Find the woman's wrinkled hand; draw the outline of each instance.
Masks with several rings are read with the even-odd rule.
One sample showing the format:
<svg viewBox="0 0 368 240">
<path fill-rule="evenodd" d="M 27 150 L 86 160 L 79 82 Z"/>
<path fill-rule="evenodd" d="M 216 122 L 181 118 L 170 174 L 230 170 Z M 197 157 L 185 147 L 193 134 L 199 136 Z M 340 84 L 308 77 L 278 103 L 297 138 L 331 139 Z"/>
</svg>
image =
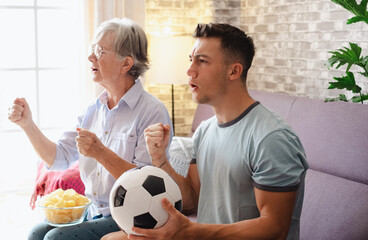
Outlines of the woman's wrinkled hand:
<svg viewBox="0 0 368 240">
<path fill-rule="evenodd" d="M 24 98 L 16 98 L 13 103 L 8 109 L 8 119 L 12 122 L 18 125 L 22 128 L 24 129 L 31 125 L 33 121 L 31 111 L 27 102 Z"/>
<path fill-rule="evenodd" d="M 97 159 L 100 154 L 102 154 L 104 147 L 105 147 L 99 139 L 94 133 L 89 131 L 85 129 L 77 128 L 77 131 L 78 135 L 75 140 L 76 140 L 76 145 L 80 154 L 84 155 L 84 156 L 92 158 Z"/>
</svg>

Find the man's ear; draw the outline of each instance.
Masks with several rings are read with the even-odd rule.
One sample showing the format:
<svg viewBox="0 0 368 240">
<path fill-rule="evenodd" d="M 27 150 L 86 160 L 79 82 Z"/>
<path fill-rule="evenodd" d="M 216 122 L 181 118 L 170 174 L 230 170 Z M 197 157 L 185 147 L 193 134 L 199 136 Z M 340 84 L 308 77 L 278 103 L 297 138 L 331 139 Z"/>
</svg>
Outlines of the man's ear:
<svg viewBox="0 0 368 240">
<path fill-rule="evenodd" d="M 129 71 L 134 64 L 134 59 L 132 57 L 128 56 L 122 61 L 121 69 L 122 73 L 125 73 Z"/>
<path fill-rule="evenodd" d="M 242 73 L 243 69 L 242 65 L 239 63 L 234 63 L 229 66 L 229 76 L 230 80 L 232 80 L 240 78 Z"/>
</svg>

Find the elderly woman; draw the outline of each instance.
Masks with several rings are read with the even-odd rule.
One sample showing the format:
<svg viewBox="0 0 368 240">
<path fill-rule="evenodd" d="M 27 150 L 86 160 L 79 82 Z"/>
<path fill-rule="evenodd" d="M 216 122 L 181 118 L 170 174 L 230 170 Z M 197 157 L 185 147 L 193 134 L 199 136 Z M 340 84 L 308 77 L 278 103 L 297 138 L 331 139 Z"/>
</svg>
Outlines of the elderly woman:
<svg viewBox="0 0 368 240">
<path fill-rule="evenodd" d="M 164 105 L 157 99 L 144 90 L 139 78 L 148 69 L 147 38 L 141 27 L 129 19 L 113 19 L 102 24 L 97 30 L 92 47 L 92 52 L 88 58 L 91 63 L 91 69 L 93 81 L 99 84 L 105 89 L 100 95 L 87 109 L 84 115 L 80 116 L 75 129 L 64 133 L 57 143 L 50 141 L 33 122 L 30 109 L 25 99 L 17 98 L 10 109 L 8 118 L 24 130 L 33 146 L 50 170 L 65 170 L 74 162 L 79 160 L 81 178 L 86 188 L 85 195 L 93 201 L 88 214 L 88 220 L 79 225 L 59 228 L 55 228 L 44 223 L 37 224 L 29 234 L 29 239 L 99 239 L 107 233 L 120 230 L 111 217 L 109 210 L 109 193 L 116 179 L 124 172 L 137 166 L 152 164 L 147 151 L 144 136 L 144 129 L 152 124 L 159 122 L 171 124 L 168 113 Z"/>
</svg>

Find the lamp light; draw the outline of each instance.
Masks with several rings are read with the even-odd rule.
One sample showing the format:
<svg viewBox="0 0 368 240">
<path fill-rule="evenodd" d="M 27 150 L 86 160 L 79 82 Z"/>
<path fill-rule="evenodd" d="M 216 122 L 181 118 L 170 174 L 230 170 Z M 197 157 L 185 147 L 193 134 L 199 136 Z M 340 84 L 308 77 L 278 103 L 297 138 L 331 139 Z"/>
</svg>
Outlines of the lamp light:
<svg viewBox="0 0 368 240">
<path fill-rule="evenodd" d="M 186 73 L 189 66 L 189 56 L 193 46 L 194 40 L 191 36 L 181 35 L 155 35 L 151 34 L 149 37 L 149 50 L 148 50 L 151 61 L 151 66 L 146 75 L 146 80 L 150 83 L 171 84 L 172 118 L 173 130 L 175 134 L 175 122 L 174 99 L 174 84 L 188 84 L 188 80 L 189 78 Z"/>
</svg>

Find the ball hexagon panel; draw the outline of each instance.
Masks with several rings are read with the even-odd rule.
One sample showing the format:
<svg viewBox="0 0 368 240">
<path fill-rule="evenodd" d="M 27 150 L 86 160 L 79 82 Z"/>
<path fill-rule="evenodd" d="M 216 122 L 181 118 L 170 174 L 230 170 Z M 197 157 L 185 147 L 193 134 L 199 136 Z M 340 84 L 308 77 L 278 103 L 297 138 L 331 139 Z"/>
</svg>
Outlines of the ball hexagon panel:
<svg viewBox="0 0 368 240">
<path fill-rule="evenodd" d="M 167 221 L 167 218 L 166 220 L 158 221 L 157 222 L 156 226 L 153 228 L 159 228 L 163 226 Z"/>
<path fill-rule="evenodd" d="M 163 193 L 152 197 L 151 204 L 152 206 L 156 206 L 151 208 L 150 208 L 149 212 L 158 222 L 162 222 L 162 221 L 166 222 L 168 218 L 169 215 L 168 214 L 164 209 L 161 202 L 162 198 L 167 198 L 171 203 L 175 203 L 167 193 Z"/>
<path fill-rule="evenodd" d="M 166 192 L 169 196 L 170 195 L 173 200 L 173 204 L 178 211 L 182 211 L 182 205 L 181 198 L 182 200 L 181 192 L 178 186 L 174 180 L 168 175 L 164 180 L 165 184 Z"/>
<path fill-rule="evenodd" d="M 127 190 L 137 187 L 142 185 L 146 178 L 146 176 L 140 172 L 140 169 L 133 169 L 131 170 L 126 172 L 118 178 L 118 182 Z"/>
<path fill-rule="evenodd" d="M 149 166 L 146 166 L 142 167 L 141 171 L 145 172 L 148 175 L 152 175 L 164 178 L 169 175 L 165 172 L 165 171 L 157 167 Z"/>
<path fill-rule="evenodd" d="M 121 228 L 129 234 L 130 233 L 132 228 L 134 225 L 133 216 L 131 216 L 129 212 L 123 207 L 116 207 L 111 213 L 113 218 L 118 224 L 120 228 Z"/>
<path fill-rule="evenodd" d="M 150 207 L 151 207 L 151 202 L 152 196 L 141 186 L 136 188 L 128 190 L 125 198 L 123 207 L 133 216 L 141 215 L 142 214 L 148 212 Z"/>
</svg>

